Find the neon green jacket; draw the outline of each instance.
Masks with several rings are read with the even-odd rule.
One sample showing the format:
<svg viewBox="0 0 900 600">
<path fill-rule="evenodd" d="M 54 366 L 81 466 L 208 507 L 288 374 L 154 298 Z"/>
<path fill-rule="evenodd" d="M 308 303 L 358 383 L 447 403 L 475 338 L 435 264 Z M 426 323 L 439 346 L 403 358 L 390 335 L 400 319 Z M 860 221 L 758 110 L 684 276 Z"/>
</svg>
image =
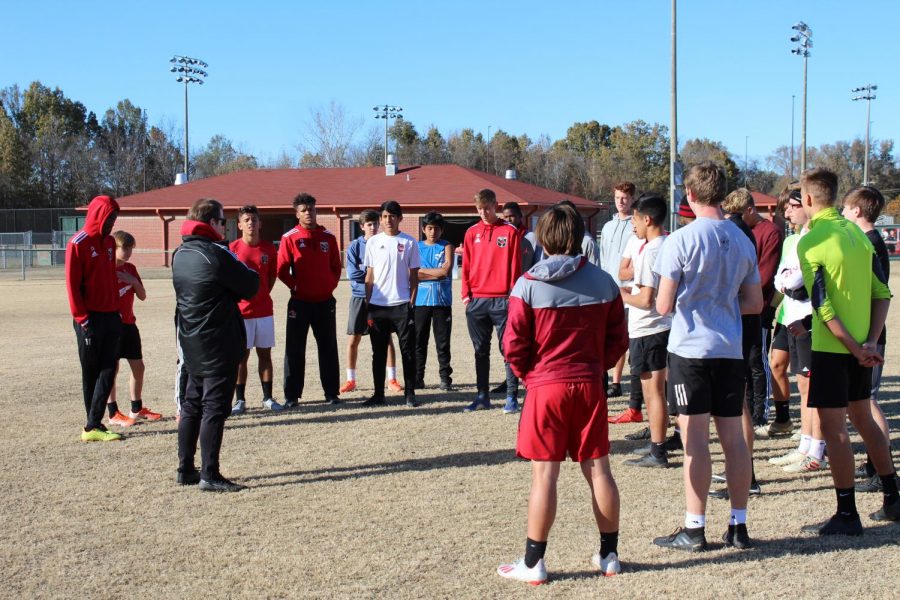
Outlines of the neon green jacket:
<svg viewBox="0 0 900 600">
<path fill-rule="evenodd" d="M 873 246 L 859 227 L 840 216 L 834 207 L 819 211 L 809 222 L 809 232 L 798 241 L 797 249 L 804 281 L 812 302 L 813 312 L 812 347 L 814 351 L 849 354 L 849 350 L 832 334 L 825 324 L 837 316 L 858 343 L 865 342 L 869 332 L 872 300 L 892 298 L 887 284 L 875 276 L 875 256 Z"/>
</svg>

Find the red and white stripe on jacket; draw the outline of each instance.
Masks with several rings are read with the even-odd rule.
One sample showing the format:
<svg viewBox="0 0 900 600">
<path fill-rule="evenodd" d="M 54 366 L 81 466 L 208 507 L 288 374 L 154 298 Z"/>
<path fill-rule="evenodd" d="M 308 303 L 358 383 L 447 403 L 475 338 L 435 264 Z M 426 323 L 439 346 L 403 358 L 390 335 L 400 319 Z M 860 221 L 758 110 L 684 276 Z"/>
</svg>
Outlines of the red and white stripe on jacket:
<svg viewBox="0 0 900 600">
<path fill-rule="evenodd" d="M 540 262 L 517 281 L 510 297 L 504 341 L 506 359 L 517 376 L 523 379 L 529 388 L 549 383 L 598 381 L 608 369 L 612 367 L 628 348 L 627 324 L 619 289 L 610 275 L 581 256 L 551 256 Z"/>
</svg>

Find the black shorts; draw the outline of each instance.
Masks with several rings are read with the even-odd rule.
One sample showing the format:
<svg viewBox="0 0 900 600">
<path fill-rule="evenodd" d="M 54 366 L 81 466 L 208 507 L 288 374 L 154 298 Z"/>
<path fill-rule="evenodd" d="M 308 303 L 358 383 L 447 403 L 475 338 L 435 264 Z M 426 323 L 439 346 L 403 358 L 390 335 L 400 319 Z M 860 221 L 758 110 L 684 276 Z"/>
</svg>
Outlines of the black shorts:
<svg viewBox="0 0 900 600">
<path fill-rule="evenodd" d="M 648 372 L 659 371 L 667 367 L 667 347 L 670 330 L 631 339 L 629 343 L 629 364 L 631 372 L 637 374 Z"/>
<path fill-rule="evenodd" d="M 142 360 L 142 346 L 140 334 L 136 324 L 122 324 L 121 335 L 119 338 L 117 354 L 119 359 L 138 360 Z"/>
<path fill-rule="evenodd" d="M 727 359 L 723 358 L 695 359 L 685 358 L 670 353 L 668 357 L 668 370 L 667 393 L 670 399 L 674 398 L 676 410 L 679 415 L 696 415 L 708 413 L 720 417 L 738 417 L 742 415 L 746 376 L 746 362 L 742 359 Z"/>
<path fill-rule="evenodd" d="M 853 355 L 818 351 L 812 350 L 811 355 L 811 372 L 808 399 L 808 406 L 812 408 L 845 408 L 851 402 L 868 399 L 871 395 L 872 377 L 872 367 L 862 367 Z"/>
<path fill-rule="evenodd" d="M 807 329 L 806 333 L 800 336 L 788 335 L 790 362 L 790 369 L 792 374 L 809 377 L 812 369 L 811 363 L 812 361 L 811 334 Z"/>
<path fill-rule="evenodd" d="M 788 339 L 790 335 L 785 326 L 777 322 L 774 332 L 771 347 L 774 350 L 778 350 L 784 352 L 789 352 L 789 343 Z"/>
<path fill-rule="evenodd" d="M 368 335 L 368 327 L 367 320 L 368 310 L 365 298 L 351 296 L 349 306 L 349 312 L 347 330 L 347 335 Z"/>
</svg>

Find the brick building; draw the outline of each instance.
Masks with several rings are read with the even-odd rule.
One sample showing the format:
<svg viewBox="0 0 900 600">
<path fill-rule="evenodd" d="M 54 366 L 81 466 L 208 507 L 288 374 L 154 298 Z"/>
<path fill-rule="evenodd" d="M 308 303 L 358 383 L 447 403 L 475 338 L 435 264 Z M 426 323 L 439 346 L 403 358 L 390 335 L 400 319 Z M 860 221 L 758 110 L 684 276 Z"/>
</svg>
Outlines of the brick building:
<svg viewBox="0 0 900 600">
<path fill-rule="evenodd" d="M 607 215 L 598 203 L 525 183 L 454 165 L 413 166 L 401 168 L 389 167 L 312 169 L 265 169 L 242 171 L 119 198 L 121 211 L 115 227 L 131 232 L 137 240 L 137 250 L 132 259 L 138 266 L 149 267 L 169 266 L 170 253 L 180 244 L 180 229 L 189 206 L 198 198 L 215 198 L 224 204 L 228 220 L 226 237 L 234 240 L 237 236 L 236 211 L 243 205 L 254 204 L 259 208 L 263 223 L 262 234 L 265 239 L 277 242 L 283 233 L 297 224 L 291 202 L 298 193 L 305 192 L 317 198 L 318 222 L 335 234 L 341 251 L 360 234 L 356 220 L 361 211 L 368 208 L 376 209 L 385 200 L 397 200 L 405 211 L 400 230 L 421 239 L 419 222 L 423 215 L 434 210 L 442 213 L 449 224 L 443 237 L 459 245 L 466 229 L 478 219 L 473 202 L 473 195 L 482 188 L 490 188 L 496 192 L 499 204 L 514 200 L 520 204 L 532 229 L 543 209 L 567 198 L 578 207 L 590 231 L 595 231 Z"/>
</svg>

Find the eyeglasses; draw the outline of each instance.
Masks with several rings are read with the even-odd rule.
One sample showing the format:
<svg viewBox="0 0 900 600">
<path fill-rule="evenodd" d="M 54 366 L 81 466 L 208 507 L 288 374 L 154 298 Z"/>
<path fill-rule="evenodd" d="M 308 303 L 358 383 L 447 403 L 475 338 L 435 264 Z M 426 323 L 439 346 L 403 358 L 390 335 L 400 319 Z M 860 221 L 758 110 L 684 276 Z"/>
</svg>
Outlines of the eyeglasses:
<svg viewBox="0 0 900 600">
<path fill-rule="evenodd" d="M 226 223 L 224 216 L 222 217 L 215 217 L 211 218 L 210 223 L 215 224 L 212 222 L 217 221 L 220 225 L 224 226 Z"/>
</svg>

